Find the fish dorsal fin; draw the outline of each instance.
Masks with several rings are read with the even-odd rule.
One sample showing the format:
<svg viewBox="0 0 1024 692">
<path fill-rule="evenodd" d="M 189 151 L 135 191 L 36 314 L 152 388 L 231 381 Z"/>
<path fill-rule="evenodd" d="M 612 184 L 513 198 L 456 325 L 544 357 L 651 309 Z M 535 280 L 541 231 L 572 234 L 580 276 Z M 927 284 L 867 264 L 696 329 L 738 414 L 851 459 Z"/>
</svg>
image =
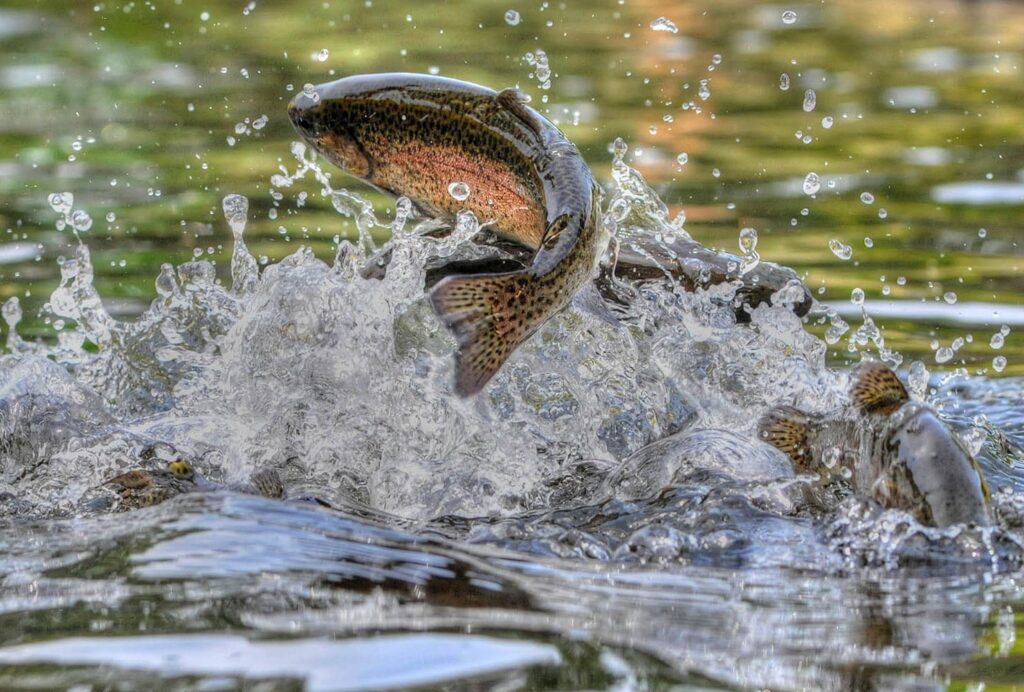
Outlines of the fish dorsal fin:
<svg viewBox="0 0 1024 692">
<path fill-rule="evenodd" d="M 511 112 L 531 130 L 539 136 L 543 136 L 543 128 L 536 115 L 532 113 L 526 104 L 529 102 L 528 96 L 517 88 L 511 87 L 501 90 L 496 97 L 497 101 L 504 107 Z"/>
<path fill-rule="evenodd" d="M 806 470 L 810 467 L 812 459 L 808 439 L 810 420 L 805 413 L 792 406 L 777 406 L 770 410 L 758 421 L 759 438 L 775 447 L 787 455 L 800 470 Z"/>
<path fill-rule="evenodd" d="M 890 415 L 910 400 L 907 390 L 892 369 L 880 362 L 872 361 L 861 364 L 854 372 L 850 393 L 854 405 L 864 413 L 882 415 Z"/>
</svg>

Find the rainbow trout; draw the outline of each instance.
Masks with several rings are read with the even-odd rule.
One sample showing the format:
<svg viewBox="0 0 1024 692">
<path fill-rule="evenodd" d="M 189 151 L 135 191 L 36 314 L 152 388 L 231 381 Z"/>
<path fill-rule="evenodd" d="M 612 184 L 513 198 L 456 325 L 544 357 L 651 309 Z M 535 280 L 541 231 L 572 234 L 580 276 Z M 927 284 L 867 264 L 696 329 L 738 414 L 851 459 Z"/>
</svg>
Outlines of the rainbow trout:
<svg viewBox="0 0 1024 692">
<path fill-rule="evenodd" d="M 421 211 L 437 218 L 468 210 L 499 235 L 531 249 L 530 265 L 511 271 L 445 276 L 429 293 L 436 314 L 457 338 L 455 391 L 462 396 L 474 395 L 486 384 L 519 345 L 569 303 L 578 290 L 593 278 L 610 237 L 601 224 L 599 187 L 576 147 L 551 123 L 525 104 L 525 97 L 514 88 L 498 92 L 462 81 L 416 74 L 380 74 L 349 77 L 302 91 L 289 106 L 289 115 L 298 132 L 320 154 L 347 173 L 391 195 L 408 197 Z"/>
<path fill-rule="evenodd" d="M 836 470 L 849 479 L 856 490 L 870 495 L 883 506 L 910 511 L 923 523 L 941 527 L 962 523 L 988 526 L 991 522 L 989 490 L 976 462 L 951 430 L 930 407 L 911 401 L 904 386 L 892 370 L 880 363 L 870 362 L 860 366 L 854 374 L 850 395 L 854 410 L 827 416 L 813 416 L 790 406 L 772 408 L 759 422 L 760 438 L 788 454 L 798 469 L 818 472 L 827 477 Z"/>
</svg>

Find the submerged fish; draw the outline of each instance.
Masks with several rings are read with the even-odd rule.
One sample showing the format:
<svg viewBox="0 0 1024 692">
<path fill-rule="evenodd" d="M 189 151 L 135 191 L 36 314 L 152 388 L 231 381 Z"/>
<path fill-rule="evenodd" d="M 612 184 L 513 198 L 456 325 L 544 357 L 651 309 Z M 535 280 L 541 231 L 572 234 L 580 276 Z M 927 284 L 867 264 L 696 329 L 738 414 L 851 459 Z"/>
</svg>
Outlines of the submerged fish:
<svg viewBox="0 0 1024 692">
<path fill-rule="evenodd" d="M 758 422 L 761 438 L 788 454 L 798 468 L 829 474 L 833 468 L 850 479 L 855 489 L 872 496 L 883 506 L 908 510 L 924 523 L 941 527 L 962 523 L 985 525 L 991 524 L 988 486 L 976 462 L 953 432 L 930 407 L 911 400 L 903 384 L 892 370 L 879 362 L 862 364 L 854 374 L 850 395 L 855 410 L 828 416 L 815 416 L 789 406 L 775 407 Z"/>
<path fill-rule="evenodd" d="M 511 271 L 446 276 L 431 290 L 430 299 L 437 314 L 456 336 L 459 348 L 456 358 L 456 392 L 467 397 L 479 391 L 521 343 L 567 304 L 581 287 L 593 277 L 610 238 L 601 222 L 599 188 L 577 149 L 554 125 L 525 104 L 525 98 L 514 88 L 499 92 L 457 80 L 414 74 L 380 74 L 344 78 L 303 92 L 289 105 L 289 117 L 308 143 L 335 165 L 381 190 L 410 198 L 422 211 L 435 216 L 452 215 L 465 208 L 499 234 L 534 250 L 530 266 Z"/>
</svg>

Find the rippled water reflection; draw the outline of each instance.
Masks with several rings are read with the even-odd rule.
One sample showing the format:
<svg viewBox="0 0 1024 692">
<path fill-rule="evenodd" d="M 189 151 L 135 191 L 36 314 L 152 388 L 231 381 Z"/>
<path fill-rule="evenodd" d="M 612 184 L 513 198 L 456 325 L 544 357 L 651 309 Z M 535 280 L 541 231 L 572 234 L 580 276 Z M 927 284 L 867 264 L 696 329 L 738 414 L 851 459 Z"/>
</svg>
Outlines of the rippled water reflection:
<svg viewBox="0 0 1024 692">
<path fill-rule="evenodd" d="M 784 6 L 741 2 L 518 5 L 475 3 L 430 7 L 373 2 L 94 4 L 13 0 L 0 15 L 0 275 L 3 298 L 18 296 L 23 313 L 0 366 L 0 686 L 45 688 L 112 684 L 201 688 L 250 684 L 317 689 L 453 684 L 529 689 L 707 687 L 886 689 L 1018 683 L 1023 434 L 1019 289 L 1020 134 L 1024 7 L 1007 2 L 833 2 Z M 437 71 L 497 87 L 517 83 L 577 142 L 614 198 L 607 144 L 618 135 L 632 143 L 630 160 L 697 239 L 735 251 L 739 238 L 763 259 L 793 266 L 842 319 L 804 325 L 781 307 L 761 309 L 745 327 L 720 308 L 728 293 L 693 298 L 655 289 L 639 293 L 621 329 L 574 305 L 516 356 L 484 399 L 461 403 L 449 393 L 451 345 L 417 297 L 424 246 L 413 243 L 386 284 L 357 280 L 336 235 L 355 239 L 359 225 L 383 241 L 394 206 L 375 196 L 379 225 L 345 197 L 346 218 L 310 175 L 289 188 L 270 181 L 297 168 L 283 106 L 302 84 L 358 71 Z M 843 392 L 845 373 L 829 369 L 888 347 L 931 370 L 929 400 L 967 440 L 978 443 L 1000 521 L 993 530 L 930 529 L 843 492 L 826 509 L 807 499 L 807 484 L 751 440 L 757 415 L 780 400 L 813 408 Z M 138 465 L 157 440 L 186 454 L 213 484 L 242 487 L 253 470 L 280 470 L 289 500 L 275 501 L 223 490 L 185 495 L 129 514 L 105 515 L 89 497 L 106 478 Z M 264 272 L 258 284 L 222 218 L 222 199 L 234 191 L 249 197 L 246 244 Z M 645 233 L 665 228 L 640 196 L 621 226 Z M 674 434 L 645 464 L 630 455 Z M 543 57 L 553 73 L 544 89 Z M 44 352 L 64 367 L 40 364 Z"/>
</svg>

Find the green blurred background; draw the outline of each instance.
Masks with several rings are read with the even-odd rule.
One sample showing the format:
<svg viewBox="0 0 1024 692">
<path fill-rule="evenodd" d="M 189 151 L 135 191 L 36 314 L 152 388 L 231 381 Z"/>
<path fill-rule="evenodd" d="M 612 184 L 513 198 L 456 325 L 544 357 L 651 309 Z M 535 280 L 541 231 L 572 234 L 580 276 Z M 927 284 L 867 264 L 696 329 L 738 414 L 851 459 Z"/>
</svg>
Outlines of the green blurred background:
<svg viewBox="0 0 1024 692">
<path fill-rule="evenodd" d="M 336 235 L 355 231 L 306 180 L 275 201 L 269 180 L 282 164 L 294 169 L 285 104 L 301 85 L 359 72 L 394 71 L 434 72 L 499 88 L 517 84 L 580 146 L 601 181 L 609 179 L 608 143 L 620 135 L 633 146 L 633 160 L 674 212 L 686 211 L 688 231 L 707 244 L 735 251 L 741 227 L 757 229 L 762 257 L 797 268 L 820 299 L 848 305 L 853 288 L 862 288 L 868 299 L 915 301 L 941 306 L 939 315 L 913 319 L 913 303 L 895 304 L 903 315 L 879 319 L 888 344 L 935 367 L 934 348 L 972 337 L 944 367 L 993 372 L 993 355 L 1007 357 L 1006 374 L 1024 374 L 1024 343 L 1015 327 L 999 351 L 989 340 L 1020 302 L 1019 215 L 1024 203 L 1024 86 L 1020 68 L 1024 46 L 1024 3 L 848 0 L 779 5 L 741 1 L 457 2 L 178 0 L 131 1 L 7 0 L 0 8 L 0 225 L 0 297 L 19 296 L 26 311 L 22 336 L 53 338 L 42 307 L 59 278 L 56 258 L 70 253 L 74 237 L 57 230 L 47 194 L 68 190 L 95 221 L 83 236 L 93 251 L 99 290 L 115 316 L 137 315 L 155 295 L 153 283 L 161 262 L 181 263 L 201 252 L 226 276 L 231 239 L 219 210 L 222 196 L 233 191 L 250 197 L 252 220 L 246 237 L 254 254 L 275 260 L 306 244 L 329 260 Z M 550 88 L 542 89 L 525 55 L 545 50 L 553 73 Z M 963 318 L 954 320 L 968 300 L 999 304 Z M 800 187 L 812 170 L 821 177 L 821 191 L 810 197 Z M 852 247 L 852 258 L 842 261 L 829 248 L 834 239 Z M 845 337 L 832 347 L 837 364 L 850 358 Z M 660 16 L 674 22 L 677 33 L 651 28 Z M 817 93 L 813 111 L 803 109 L 807 89 Z M 388 200 L 372 197 L 383 214 Z"/>
</svg>

